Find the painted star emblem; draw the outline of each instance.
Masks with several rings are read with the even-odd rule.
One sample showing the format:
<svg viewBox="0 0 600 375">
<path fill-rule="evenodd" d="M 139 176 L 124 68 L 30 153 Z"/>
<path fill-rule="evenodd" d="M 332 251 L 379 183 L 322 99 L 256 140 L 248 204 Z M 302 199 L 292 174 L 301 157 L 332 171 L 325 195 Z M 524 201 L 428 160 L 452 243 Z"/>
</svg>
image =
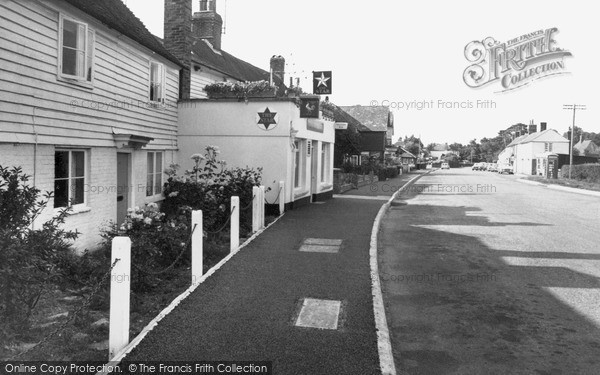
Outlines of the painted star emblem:
<svg viewBox="0 0 600 375">
<path fill-rule="evenodd" d="M 276 125 L 277 123 L 275 117 L 277 114 L 277 112 L 271 112 L 268 107 L 267 107 L 264 112 L 258 112 L 259 119 L 258 124 L 260 124 L 264 126 L 265 130 L 269 130 L 270 125 Z"/>
<path fill-rule="evenodd" d="M 331 77 L 325 77 L 325 75 L 322 71 L 321 76 L 322 77 L 317 77 L 314 79 L 319 81 L 317 87 L 323 86 L 327 87 L 327 81 L 330 80 Z"/>
</svg>

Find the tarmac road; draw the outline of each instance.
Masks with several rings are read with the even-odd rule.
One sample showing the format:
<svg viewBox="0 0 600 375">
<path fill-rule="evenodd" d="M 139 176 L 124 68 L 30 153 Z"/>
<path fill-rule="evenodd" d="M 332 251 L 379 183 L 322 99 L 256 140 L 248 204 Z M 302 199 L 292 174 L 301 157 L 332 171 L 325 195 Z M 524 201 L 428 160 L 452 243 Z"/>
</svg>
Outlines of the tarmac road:
<svg viewBox="0 0 600 375">
<path fill-rule="evenodd" d="M 514 177 L 461 168 L 434 172 L 423 177 L 399 197 L 382 222 L 379 247 L 380 271 L 397 373 L 415 374 L 600 374 L 600 198 L 566 192 L 516 182 Z"/>
</svg>

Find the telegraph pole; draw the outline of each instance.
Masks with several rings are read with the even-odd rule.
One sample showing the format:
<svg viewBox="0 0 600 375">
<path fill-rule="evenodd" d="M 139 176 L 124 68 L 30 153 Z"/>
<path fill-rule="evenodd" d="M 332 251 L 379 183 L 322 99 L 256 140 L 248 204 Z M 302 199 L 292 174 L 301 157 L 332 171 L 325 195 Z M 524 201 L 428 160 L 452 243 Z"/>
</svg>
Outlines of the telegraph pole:
<svg viewBox="0 0 600 375">
<path fill-rule="evenodd" d="M 573 110 L 573 123 L 571 128 L 570 129 L 570 148 L 569 152 L 570 158 L 570 165 L 568 178 L 571 179 L 571 175 L 573 162 L 573 141 L 575 134 L 574 135 L 575 129 L 575 119 L 576 111 L 577 109 L 581 110 L 585 110 L 586 105 L 571 104 L 573 105 L 563 105 L 563 109 L 572 110 Z"/>
</svg>

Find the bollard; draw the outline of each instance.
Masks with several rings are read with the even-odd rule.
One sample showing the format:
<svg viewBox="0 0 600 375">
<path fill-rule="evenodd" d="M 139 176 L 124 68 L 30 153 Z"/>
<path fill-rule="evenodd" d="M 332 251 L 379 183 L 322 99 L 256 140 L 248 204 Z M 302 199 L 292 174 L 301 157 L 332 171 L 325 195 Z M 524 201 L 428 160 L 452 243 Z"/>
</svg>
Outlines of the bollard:
<svg viewBox="0 0 600 375">
<path fill-rule="evenodd" d="M 260 211 L 260 218 L 259 225 L 262 230 L 265 226 L 265 187 L 261 185 L 260 188 L 259 186 L 261 198 L 259 202 L 260 208 L 259 213 Z"/>
<path fill-rule="evenodd" d="M 233 251 L 239 247 L 239 230 L 240 208 L 239 197 L 235 196 L 231 196 L 231 209 L 230 232 L 230 251 Z"/>
<path fill-rule="evenodd" d="M 192 281 L 192 285 L 199 281 L 203 274 L 203 218 L 201 210 L 192 211 L 192 218 L 191 227 L 192 231 L 191 238 L 191 259 Z"/>
<path fill-rule="evenodd" d="M 131 270 L 131 240 L 127 237 L 116 237 L 112 239 L 111 260 L 112 265 L 118 258 L 119 260 L 111 271 L 110 296 L 109 337 L 109 361 L 113 358 L 124 348 L 129 344 L 130 294 Z"/>
<path fill-rule="evenodd" d="M 280 181 L 279 184 L 280 191 L 279 192 L 279 213 L 281 216 L 284 212 L 285 208 L 285 185 L 284 181 Z"/>
<path fill-rule="evenodd" d="M 254 185 L 253 190 L 252 212 L 252 232 L 254 233 L 258 231 L 259 229 L 259 203 L 258 205 L 260 191 L 258 187 Z"/>
</svg>

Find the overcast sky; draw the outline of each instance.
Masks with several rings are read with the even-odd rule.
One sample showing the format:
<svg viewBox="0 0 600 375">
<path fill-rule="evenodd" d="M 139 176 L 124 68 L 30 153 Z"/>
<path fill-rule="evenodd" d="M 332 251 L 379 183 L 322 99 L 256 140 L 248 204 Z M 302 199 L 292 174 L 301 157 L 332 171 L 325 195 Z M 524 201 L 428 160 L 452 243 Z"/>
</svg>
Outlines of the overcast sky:
<svg viewBox="0 0 600 375">
<path fill-rule="evenodd" d="M 593 2 L 580 0 L 564 1 L 447 1 L 347 0 L 343 1 L 323 0 L 218 0 L 218 11 L 225 19 L 226 33 L 223 37 L 222 49 L 268 71 L 270 57 L 276 54 L 286 57 L 286 76 L 300 77 L 304 91 L 311 91 L 311 71 L 333 70 L 333 94 L 329 97 L 336 105 L 391 105 L 395 114 L 395 139 L 410 134 L 421 135 L 424 143 L 458 142 L 465 143 L 474 138 L 493 137 L 498 131 L 516 123 L 544 122 L 562 134 L 572 123 L 572 111 L 563 110 L 563 104 L 574 103 L 587 105 L 587 110 L 577 112 L 576 125 L 587 131 L 600 132 L 599 73 L 600 50 L 597 44 L 597 12 Z M 573 53 L 564 60 L 566 74 L 556 75 L 535 81 L 520 89 L 504 92 L 498 82 L 474 89 L 464 84 L 463 73 L 471 63 L 465 58 L 465 46 L 472 41 L 492 37 L 502 43 L 529 33 L 555 27 L 559 30 L 553 36 L 556 46 Z M 163 37 L 163 0 L 126 0 L 127 4 L 154 34 Z M 430 108 L 405 110 L 406 102 L 427 102 Z M 477 101 L 494 103 L 496 108 L 477 108 Z M 471 108 L 446 108 L 448 102 L 455 102 Z M 198 11 L 199 1 L 194 0 L 194 10 Z"/>
</svg>

